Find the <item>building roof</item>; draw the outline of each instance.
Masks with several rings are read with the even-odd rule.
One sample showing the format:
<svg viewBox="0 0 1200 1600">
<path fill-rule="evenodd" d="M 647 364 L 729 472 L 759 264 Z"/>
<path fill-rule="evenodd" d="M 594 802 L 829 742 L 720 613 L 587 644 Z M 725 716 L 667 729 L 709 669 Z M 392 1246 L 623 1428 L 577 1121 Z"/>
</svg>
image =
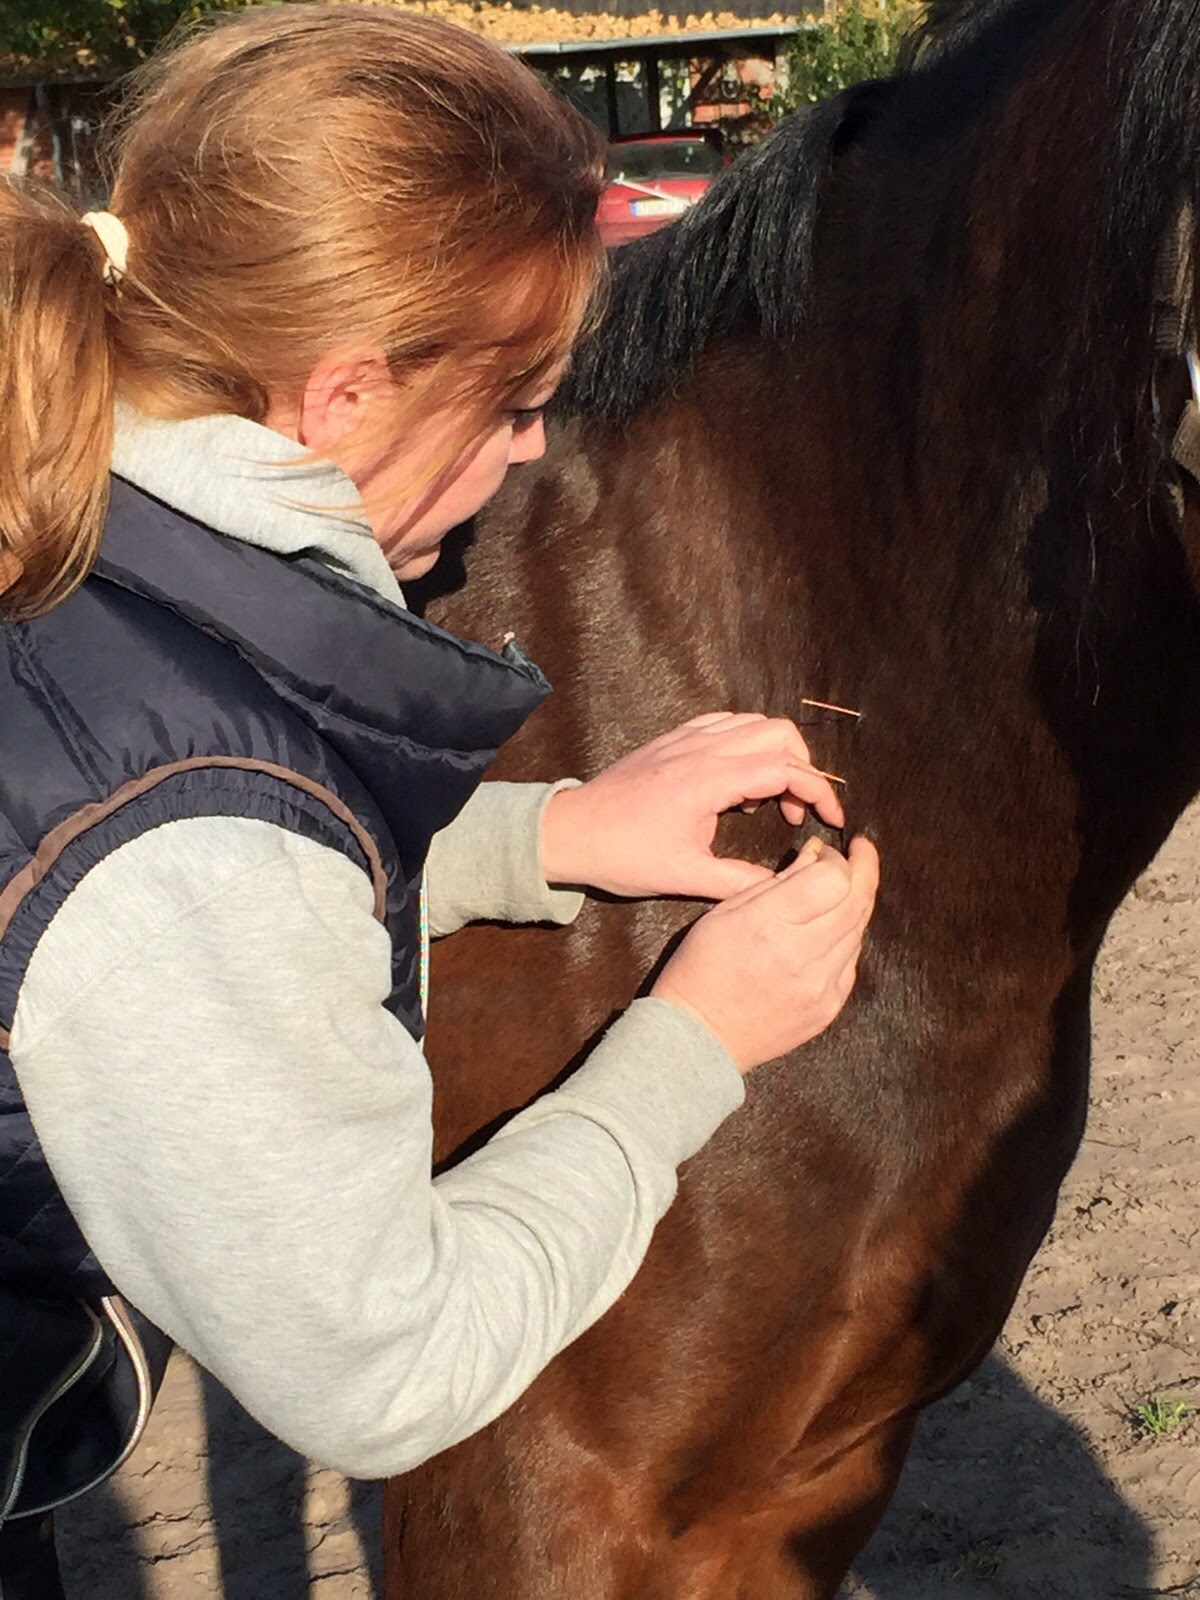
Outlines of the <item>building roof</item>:
<svg viewBox="0 0 1200 1600">
<path fill-rule="evenodd" d="M 478 0 L 396 0 L 406 8 L 454 23 L 534 60 L 592 53 L 612 57 L 624 50 L 677 54 L 683 44 L 709 47 L 758 42 L 767 45 L 794 32 L 801 23 L 819 18 L 821 0 L 782 0 L 783 9 L 768 11 L 771 0 L 764 0 L 762 16 L 740 16 L 730 10 L 679 13 L 650 8 L 636 15 L 622 16 L 601 10 L 579 14 L 552 6 L 516 4 L 511 0 L 483 4 Z M 81 49 L 75 56 L 50 64 L 0 57 L 0 87 L 11 88 L 39 81 L 65 85 L 109 82 L 121 72 Z M 749 10 L 756 0 L 725 0 Z"/>
<path fill-rule="evenodd" d="M 797 32 L 798 22 L 725 28 L 614 38 L 590 38 L 555 41 L 538 41 L 526 44 L 510 44 L 505 47 L 516 53 L 533 58 L 584 54 L 613 55 L 651 51 L 658 53 L 678 53 L 709 46 L 772 44 L 781 38 L 789 38 Z"/>
<path fill-rule="evenodd" d="M 699 39 L 762 30 L 778 35 L 791 32 L 802 22 L 820 15 L 821 0 L 764 0 L 760 14 L 754 16 L 755 0 L 726 0 L 726 4 L 739 9 L 664 10 L 652 5 L 634 15 L 622 15 L 604 9 L 604 0 L 598 0 L 596 9 L 579 13 L 552 5 L 524 5 L 505 0 L 500 3 L 480 4 L 478 0 L 400 0 L 407 8 L 432 15 L 479 33 L 524 54 L 559 54 L 588 44 L 604 52 L 630 40 L 645 48 L 683 36 Z"/>
</svg>

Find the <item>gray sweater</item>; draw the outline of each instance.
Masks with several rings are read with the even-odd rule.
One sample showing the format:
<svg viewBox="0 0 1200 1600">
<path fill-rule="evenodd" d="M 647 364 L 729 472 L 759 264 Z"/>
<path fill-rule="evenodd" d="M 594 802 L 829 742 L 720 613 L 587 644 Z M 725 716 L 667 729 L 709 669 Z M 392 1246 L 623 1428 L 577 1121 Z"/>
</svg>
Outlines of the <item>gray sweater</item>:
<svg viewBox="0 0 1200 1600">
<path fill-rule="evenodd" d="M 63 905 L 33 954 L 14 1019 L 11 1057 L 48 1160 L 95 1253 L 120 1290 L 218 1377 L 263 1424 L 304 1455 L 362 1477 L 396 1474 L 465 1437 L 508 1407 L 555 1354 L 598 1318 L 625 1289 L 676 1189 L 676 1169 L 742 1100 L 743 1083 L 725 1049 L 697 1022 L 663 1001 L 638 1000 L 567 1083 L 517 1116 L 475 1156 L 431 1180 L 431 1079 L 421 1050 L 382 1005 L 391 984 L 387 934 L 373 916 L 371 882 L 347 857 L 272 824 L 250 819 L 196 818 L 165 824 L 119 849 L 88 872 Z M 354 487 L 334 468 L 295 467 L 295 444 L 241 418 L 150 424 L 121 412 L 113 467 L 125 478 L 220 532 L 284 553 L 310 551 L 399 605 L 403 597 L 369 529 L 353 517 Z M 540 816 L 551 787 L 489 783 L 432 845 L 426 882 L 430 931 L 445 935 L 472 918 L 570 921 L 580 899 L 548 889 L 538 866 Z"/>
</svg>

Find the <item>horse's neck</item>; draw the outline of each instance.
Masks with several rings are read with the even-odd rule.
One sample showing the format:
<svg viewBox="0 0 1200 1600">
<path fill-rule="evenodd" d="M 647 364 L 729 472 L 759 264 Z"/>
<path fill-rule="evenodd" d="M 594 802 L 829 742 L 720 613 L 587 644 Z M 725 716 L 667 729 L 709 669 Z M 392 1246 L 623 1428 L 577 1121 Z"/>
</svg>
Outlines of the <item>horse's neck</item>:
<svg viewBox="0 0 1200 1600">
<path fill-rule="evenodd" d="M 649 405 L 623 440 L 577 419 L 499 514 L 518 625 L 564 692 L 545 722 L 544 753 L 593 767 L 676 717 L 724 702 L 801 716 L 804 695 L 861 708 L 863 722 L 813 732 L 817 755 L 847 777 L 851 817 L 877 831 L 918 901 L 935 877 L 943 906 L 957 898 L 963 918 L 1006 873 L 1085 949 L 1200 780 L 1200 628 L 1192 573 L 1165 501 L 1144 481 L 1118 474 L 1116 494 L 1093 464 L 1136 448 L 1145 396 L 1128 273 L 1094 254 L 1113 245 L 1104 212 L 1119 116 L 1103 97 L 1115 24 L 1136 22 L 1133 8 L 1098 3 L 1088 28 L 1083 6 L 1046 5 L 1053 28 L 997 69 L 982 35 L 972 59 L 946 65 L 944 130 L 928 133 L 937 83 L 909 84 L 837 170 L 817 227 L 813 312 L 795 347 L 772 349 L 751 337 L 711 348 L 678 400 Z M 1166 38 L 1175 14 L 1158 0 L 1144 10 Z"/>
<path fill-rule="evenodd" d="M 909 86 L 884 123 L 835 177 L 818 229 L 811 342 L 797 354 L 794 398 L 781 408 L 836 441 L 822 498 L 838 534 L 800 557 L 811 574 L 831 563 L 846 585 L 828 651 L 865 652 L 882 666 L 860 695 L 917 734 L 916 790 L 955 828 L 976 818 L 1012 837 L 1023 805 L 1029 818 L 1024 852 L 1072 869 L 1067 921 L 1077 945 L 1087 947 L 1200 782 L 1199 527 L 1180 528 L 1148 436 L 1153 304 L 1162 250 L 1175 225 L 1167 202 L 1136 244 L 1141 265 L 1132 269 L 1111 226 L 1116 136 L 1096 120 L 1131 115 L 1096 96 L 1108 80 L 1109 26 L 1133 15 L 1099 5 L 1070 58 L 1016 75 L 995 103 L 986 138 L 953 128 L 913 166 L 895 160 L 932 85 Z M 1063 28 L 1079 23 L 1058 7 Z M 894 805 L 880 783 L 878 804 Z"/>
<path fill-rule="evenodd" d="M 1015 942 L 1033 918 L 1068 928 L 1074 949 L 1086 951 L 1200 782 L 1200 619 L 1191 572 L 1166 497 L 1151 498 L 1136 514 L 1107 502 L 1080 506 L 1055 478 L 1052 458 L 1005 477 L 987 439 L 931 437 L 926 460 L 908 459 L 887 410 L 886 386 L 865 350 L 855 378 L 832 328 L 817 332 L 788 379 L 776 357 L 757 359 L 749 348 L 718 350 L 682 401 L 662 409 L 646 425 L 655 445 L 581 442 L 613 485 L 612 528 L 588 532 L 586 543 L 628 548 L 630 559 L 608 563 L 617 587 L 594 604 L 611 609 L 612 662 L 626 656 L 629 672 L 604 692 L 582 685 L 579 712 L 610 730 L 627 696 L 663 718 L 725 702 L 762 708 L 806 722 L 817 759 L 846 778 L 851 822 L 873 829 L 920 905 L 933 884 L 942 907 L 957 901 L 965 924 L 991 892 L 989 940 L 1005 920 Z M 862 710 L 861 722 L 804 708 L 804 696 Z M 638 695 L 639 658 L 649 691 Z M 667 470 L 682 458 L 692 471 Z"/>
</svg>

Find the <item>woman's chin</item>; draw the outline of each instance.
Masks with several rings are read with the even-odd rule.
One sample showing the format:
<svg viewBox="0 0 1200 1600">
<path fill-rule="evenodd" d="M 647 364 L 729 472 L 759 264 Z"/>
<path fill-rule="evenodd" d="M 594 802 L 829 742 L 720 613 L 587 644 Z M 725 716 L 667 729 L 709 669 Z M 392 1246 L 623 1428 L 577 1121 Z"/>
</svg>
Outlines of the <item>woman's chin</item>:
<svg viewBox="0 0 1200 1600">
<path fill-rule="evenodd" d="M 431 549 L 414 552 L 397 551 L 390 559 L 390 564 L 396 577 L 401 583 L 414 580 L 424 576 L 435 566 L 441 553 L 441 542 Z"/>
</svg>

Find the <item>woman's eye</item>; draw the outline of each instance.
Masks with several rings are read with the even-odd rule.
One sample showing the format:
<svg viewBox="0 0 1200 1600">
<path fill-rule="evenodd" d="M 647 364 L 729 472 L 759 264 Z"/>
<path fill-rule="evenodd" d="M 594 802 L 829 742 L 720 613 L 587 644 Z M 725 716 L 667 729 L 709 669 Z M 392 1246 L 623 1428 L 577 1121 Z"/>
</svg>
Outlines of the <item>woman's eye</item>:
<svg viewBox="0 0 1200 1600">
<path fill-rule="evenodd" d="M 512 410 L 509 415 L 514 434 L 526 431 L 536 423 L 542 416 L 544 408 L 540 407 Z"/>
</svg>

